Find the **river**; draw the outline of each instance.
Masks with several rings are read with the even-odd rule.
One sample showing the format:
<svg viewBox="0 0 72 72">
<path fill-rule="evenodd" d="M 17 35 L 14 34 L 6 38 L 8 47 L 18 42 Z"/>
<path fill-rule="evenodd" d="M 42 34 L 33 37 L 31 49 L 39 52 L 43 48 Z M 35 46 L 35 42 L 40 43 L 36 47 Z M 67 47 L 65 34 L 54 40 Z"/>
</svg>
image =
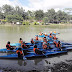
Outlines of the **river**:
<svg viewBox="0 0 72 72">
<path fill-rule="evenodd" d="M 0 26 L 0 48 L 5 48 L 7 41 L 10 41 L 12 43 L 17 43 L 19 42 L 19 38 L 21 38 L 26 42 L 30 42 L 31 38 L 35 38 L 35 35 L 39 34 L 40 31 L 44 33 L 48 33 L 47 34 L 51 31 L 55 31 L 61 34 L 57 35 L 57 36 L 59 39 L 60 40 L 66 42 L 72 43 L 72 25 L 68 26 L 69 25 L 50 25 L 42 26 L 38 25 L 34 26 L 28 25 L 29 26 L 25 25 L 21 26 L 22 25 L 13 25 L 11 26 Z M 30 60 L 22 61 L 24 60 L 0 60 L 0 68 L 2 72 L 2 70 L 7 71 L 13 71 L 11 70 L 15 71 L 13 70 L 18 71 L 24 71 L 22 72 L 27 71 L 35 71 L 39 72 L 37 71 L 47 72 L 45 71 L 49 72 L 47 71 L 51 72 L 50 67 L 51 65 L 52 67 L 54 63 L 65 62 L 67 61 L 65 60 L 70 60 L 72 59 L 71 55 L 72 57 L 72 53 L 70 51 L 68 54 L 64 55 L 57 56 L 53 57 L 55 56 L 48 58 L 38 58 Z"/>
</svg>

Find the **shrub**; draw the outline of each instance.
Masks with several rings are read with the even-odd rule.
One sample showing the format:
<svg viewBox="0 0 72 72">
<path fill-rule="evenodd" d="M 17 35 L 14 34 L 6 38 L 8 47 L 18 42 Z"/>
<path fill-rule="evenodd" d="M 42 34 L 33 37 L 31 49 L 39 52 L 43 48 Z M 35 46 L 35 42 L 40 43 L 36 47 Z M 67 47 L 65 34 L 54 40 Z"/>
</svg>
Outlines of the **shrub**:
<svg viewBox="0 0 72 72">
<path fill-rule="evenodd" d="M 35 25 L 39 25 L 39 23 L 37 22 L 32 23 Z"/>
</svg>

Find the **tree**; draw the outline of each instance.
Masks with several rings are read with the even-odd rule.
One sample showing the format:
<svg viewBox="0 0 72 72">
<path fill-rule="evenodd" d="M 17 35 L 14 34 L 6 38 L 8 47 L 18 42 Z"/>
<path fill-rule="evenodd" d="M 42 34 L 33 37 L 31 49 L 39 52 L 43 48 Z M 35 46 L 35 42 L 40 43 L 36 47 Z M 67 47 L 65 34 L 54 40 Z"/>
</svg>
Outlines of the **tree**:
<svg viewBox="0 0 72 72">
<path fill-rule="evenodd" d="M 57 20 L 59 21 L 63 21 L 67 22 L 67 21 L 69 17 L 67 14 L 68 13 L 62 12 L 60 9 L 57 13 Z"/>
<path fill-rule="evenodd" d="M 43 10 L 37 10 L 35 13 L 35 18 L 38 20 L 42 20 L 44 16 L 44 14 Z"/>
<path fill-rule="evenodd" d="M 45 17 L 44 16 L 43 21 L 45 24 L 48 23 L 48 17 Z"/>
<path fill-rule="evenodd" d="M 45 16 L 48 17 L 49 22 L 52 22 L 57 19 L 56 17 L 56 13 L 54 9 L 50 9 L 50 10 L 47 11 L 49 12 L 46 12 Z"/>
<path fill-rule="evenodd" d="M 7 5 L 3 5 L 2 7 L 3 13 L 4 11 L 5 16 L 8 15 L 9 15 L 13 14 L 14 8 L 12 6 L 5 4 Z"/>
<path fill-rule="evenodd" d="M 6 20 L 11 23 L 14 22 L 19 22 L 23 21 L 23 20 L 22 16 L 16 15 L 7 15 Z"/>
</svg>

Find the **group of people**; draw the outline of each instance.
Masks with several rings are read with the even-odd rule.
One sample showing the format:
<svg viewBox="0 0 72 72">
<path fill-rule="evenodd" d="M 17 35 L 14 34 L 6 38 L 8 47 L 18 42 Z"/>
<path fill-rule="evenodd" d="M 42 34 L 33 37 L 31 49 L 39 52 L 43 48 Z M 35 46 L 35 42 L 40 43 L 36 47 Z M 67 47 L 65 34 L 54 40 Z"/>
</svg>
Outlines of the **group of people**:
<svg viewBox="0 0 72 72">
<path fill-rule="evenodd" d="M 54 33 L 53 35 L 51 31 L 49 35 L 45 34 L 47 33 L 44 34 L 40 32 L 39 35 L 42 36 L 40 35 L 45 35 L 45 38 L 44 36 L 43 39 L 42 45 L 43 49 L 51 49 L 51 47 L 50 43 L 49 43 L 47 38 L 46 37 L 48 37 L 52 40 L 54 45 L 56 46 L 54 47 L 57 47 L 61 49 L 61 44 L 59 40 L 58 42 L 56 35 Z M 17 53 L 19 57 L 22 57 L 26 51 L 23 51 L 22 48 L 25 49 L 29 48 L 28 47 L 25 43 L 26 42 L 21 39 L 23 38 L 20 38 L 19 41 L 20 45 L 21 43 L 21 48 L 17 48 L 19 49 L 15 52 Z M 32 37 L 31 41 L 32 45 L 33 43 L 34 45 L 33 51 L 37 54 L 43 54 L 44 52 L 39 50 L 39 47 L 38 49 L 36 44 L 35 46 L 35 43 Z M 6 45 L 7 50 L 11 50 L 15 49 L 15 47 L 10 45 L 10 41 L 8 41 Z M 39 39 L 38 34 L 35 38 L 36 41 L 40 40 Z M 56 32 L 55 31 L 55 33 L 56 33 Z"/>
<path fill-rule="evenodd" d="M 61 43 L 61 42 L 57 40 L 58 38 L 56 36 L 56 32 L 55 30 L 53 35 L 51 31 L 49 35 L 45 34 L 47 33 L 44 34 L 40 32 L 39 35 L 40 36 L 45 35 L 44 39 L 43 37 L 43 41 L 42 45 L 43 49 L 51 49 L 51 46 L 49 42 L 50 40 L 53 41 L 53 45 L 61 50 L 62 50 Z M 33 51 L 37 54 L 42 54 L 43 52 L 38 49 L 37 46 L 38 45 L 35 45 L 33 50 L 35 50 Z M 50 38 L 48 42 L 48 39 L 45 37 L 49 37 Z M 37 40 L 39 39 L 37 35 L 36 41 Z"/>
</svg>

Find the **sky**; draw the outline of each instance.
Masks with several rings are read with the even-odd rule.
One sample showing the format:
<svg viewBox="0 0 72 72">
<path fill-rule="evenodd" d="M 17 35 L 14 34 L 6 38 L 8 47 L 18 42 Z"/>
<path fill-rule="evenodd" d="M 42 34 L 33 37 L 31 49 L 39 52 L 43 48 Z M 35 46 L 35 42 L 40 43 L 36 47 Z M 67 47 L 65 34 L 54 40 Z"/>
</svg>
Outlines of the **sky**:
<svg viewBox="0 0 72 72">
<path fill-rule="evenodd" d="M 47 11 L 49 9 L 54 8 L 56 12 L 57 11 L 60 10 L 64 8 L 72 8 L 72 0 L 0 0 L 0 7 L 6 4 L 14 6 L 14 7 L 17 6 L 23 7 L 26 11 L 28 10 L 32 10 L 30 11 L 34 10 L 33 11 L 41 9 L 45 11 Z"/>
</svg>

